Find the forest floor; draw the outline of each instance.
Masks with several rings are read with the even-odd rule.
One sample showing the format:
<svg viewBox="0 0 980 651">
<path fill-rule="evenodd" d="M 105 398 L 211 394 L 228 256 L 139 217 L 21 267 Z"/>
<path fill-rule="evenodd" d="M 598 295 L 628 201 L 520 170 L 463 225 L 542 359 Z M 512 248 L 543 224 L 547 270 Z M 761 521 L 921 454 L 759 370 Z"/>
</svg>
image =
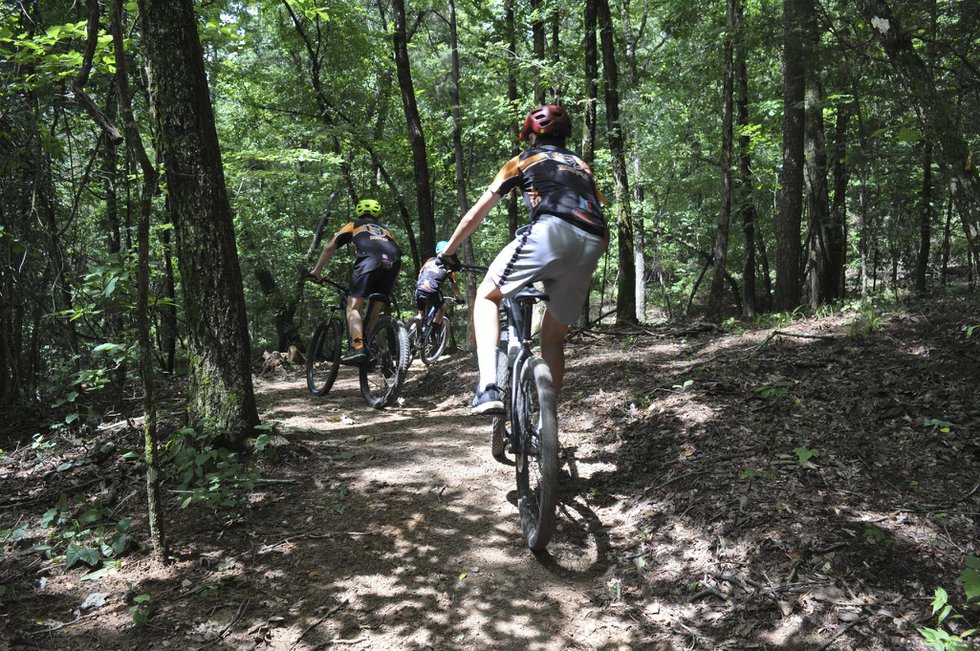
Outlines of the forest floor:
<svg viewBox="0 0 980 651">
<path fill-rule="evenodd" d="M 66 565 L 65 555 L 39 555 L 36 545 L 54 543 L 40 521 L 62 493 L 79 503 L 100 498 L 116 517 L 143 512 L 142 472 L 118 453 L 141 446 L 137 421 L 117 418 L 86 437 L 55 436 L 47 447 L 6 441 L 0 465 L 0 585 L 0 647 L 15 649 L 634 649 L 926 649 L 917 627 L 934 625 L 931 603 L 936 586 L 944 586 L 954 606 L 966 600 L 958 578 L 969 556 L 980 556 L 980 329 L 967 335 L 966 327 L 980 324 L 977 299 L 944 298 L 873 314 L 848 313 L 733 333 L 695 324 L 576 335 L 569 344 L 567 383 L 559 415 L 563 458 L 559 528 L 547 552 L 536 557 L 523 546 L 514 498 L 513 468 L 491 459 L 487 419 L 467 416 L 476 364 L 465 355 L 445 358 L 432 368 L 413 365 L 399 406 L 376 412 L 362 403 L 353 370 L 345 369 L 328 397 L 310 397 L 299 371 L 280 370 L 256 381 L 261 418 L 276 427 L 277 461 L 262 460 L 263 479 L 240 508 L 216 511 L 200 504 L 178 509 L 180 497 L 168 492 L 167 533 L 176 562 L 164 567 L 150 560 L 144 516 L 137 515 L 130 531 L 143 544 L 101 573 Z M 134 624 L 134 607 L 149 621 Z"/>
</svg>

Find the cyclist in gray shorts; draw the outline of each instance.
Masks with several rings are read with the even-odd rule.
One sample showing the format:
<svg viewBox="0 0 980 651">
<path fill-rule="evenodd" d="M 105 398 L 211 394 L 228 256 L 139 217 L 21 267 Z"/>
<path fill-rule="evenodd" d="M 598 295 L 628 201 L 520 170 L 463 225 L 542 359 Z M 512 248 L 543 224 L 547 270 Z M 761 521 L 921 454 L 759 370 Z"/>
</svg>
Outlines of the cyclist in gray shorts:
<svg viewBox="0 0 980 651">
<path fill-rule="evenodd" d="M 603 197 L 596 187 L 593 172 L 584 161 L 564 147 L 571 130 L 571 123 L 566 112 L 556 105 L 536 107 L 526 118 L 519 138 L 530 146 L 503 166 L 486 191 L 460 221 L 439 258 L 448 269 L 459 268 L 456 252 L 463 240 L 474 232 L 493 207 L 512 189 L 521 188 L 531 220 L 496 257 L 477 291 L 473 316 L 480 376 L 472 409 L 473 414 L 503 414 L 502 393 L 496 383 L 496 362 L 499 327 L 498 315 L 500 300 L 539 280 L 550 297 L 541 327 L 541 354 L 551 369 L 556 395 L 561 388 L 564 372 L 564 342 L 569 326 L 576 320 L 587 298 L 591 277 L 608 243 L 608 230 L 602 213 Z"/>
</svg>

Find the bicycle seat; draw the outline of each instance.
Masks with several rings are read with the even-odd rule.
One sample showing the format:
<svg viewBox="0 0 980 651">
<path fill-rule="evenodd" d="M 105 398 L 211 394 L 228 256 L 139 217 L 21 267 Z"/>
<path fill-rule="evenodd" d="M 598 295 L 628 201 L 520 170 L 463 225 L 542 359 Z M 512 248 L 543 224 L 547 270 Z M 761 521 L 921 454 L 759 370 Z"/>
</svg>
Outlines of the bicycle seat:
<svg viewBox="0 0 980 651">
<path fill-rule="evenodd" d="M 513 298 L 518 301 L 546 301 L 550 300 L 548 295 L 532 286 L 528 286 L 519 291 Z"/>
<path fill-rule="evenodd" d="M 368 301 L 376 301 L 387 304 L 390 300 L 388 294 L 378 293 L 373 293 L 368 296 Z"/>
</svg>

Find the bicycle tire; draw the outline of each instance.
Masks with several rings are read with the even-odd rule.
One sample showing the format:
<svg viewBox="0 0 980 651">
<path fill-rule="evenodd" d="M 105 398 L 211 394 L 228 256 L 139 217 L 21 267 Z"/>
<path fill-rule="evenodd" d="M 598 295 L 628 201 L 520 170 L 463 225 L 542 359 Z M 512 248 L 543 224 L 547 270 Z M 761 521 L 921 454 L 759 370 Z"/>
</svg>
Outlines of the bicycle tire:
<svg viewBox="0 0 980 651">
<path fill-rule="evenodd" d="M 324 396 L 330 391 L 337 377 L 341 360 L 341 344 L 344 330 L 343 325 L 338 318 L 332 317 L 319 325 L 311 338 L 306 357 L 306 370 L 307 386 L 310 393 L 316 396 Z"/>
<path fill-rule="evenodd" d="M 556 401 L 550 369 L 541 358 L 530 357 L 521 365 L 520 382 L 515 399 L 516 412 L 512 418 L 516 433 L 518 446 L 514 453 L 517 478 L 517 499 L 523 535 L 529 548 L 538 552 L 546 547 L 555 530 L 558 489 L 558 442 Z"/>
<path fill-rule="evenodd" d="M 422 321 L 419 317 L 414 317 L 406 323 L 406 328 L 408 333 L 409 343 L 409 366 L 415 359 L 420 357 L 420 345 L 419 338 Z"/>
<path fill-rule="evenodd" d="M 423 363 L 428 366 L 434 364 L 443 353 L 447 345 L 450 327 L 451 327 L 449 320 L 445 317 L 443 321 L 443 326 L 438 333 L 434 333 L 435 325 L 435 321 L 430 321 L 423 329 L 423 336 L 420 342 L 420 353 Z"/>
<path fill-rule="evenodd" d="M 408 333 L 404 324 L 388 315 L 381 315 L 371 327 L 365 342 L 368 348 L 369 360 L 360 367 L 360 385 L 363 398 L 369 406 L 379 409 L 386 407 L 396 399 L 406 376 L 409 363 L 409 348 Z"/>
<path fill-rule="evenodd" d="M 495 460 L 501 463 L 508 463 L 506 452 L 510 436 L 507 426 L 509 416 L 505 415 L 493 416 L 491 427 L 491 454 Z M 497 385 L 503 391 L 505 395 L 509 396 L 508 388 L 510 383 L 508 374 L 506 345 L 499 345 L 497 351 Z M 509 398 L 505 407 L 508 414 L 511 410 Z"/>
</svg>

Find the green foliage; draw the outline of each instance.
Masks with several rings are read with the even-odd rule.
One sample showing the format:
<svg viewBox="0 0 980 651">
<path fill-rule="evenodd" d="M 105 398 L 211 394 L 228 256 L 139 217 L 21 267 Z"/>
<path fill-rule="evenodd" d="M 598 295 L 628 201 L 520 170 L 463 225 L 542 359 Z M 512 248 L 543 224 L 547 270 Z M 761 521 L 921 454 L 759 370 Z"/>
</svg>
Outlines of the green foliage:
<svg viewBox="0 0 980 651">
<path fill-rule="evenodd" d="M 936 651 L 968 651 L 977 647 L 972 639 L 978 632 L 978 628 L 967 623 L 966 617 L 956 611 L 949 601 L 949 594 L 941 587 L 936 587 L 932 604 L 932 614 L 935 618 L 935 627 L 919 627 L 918 631 L 930 646 Z M 968 557 L 966 563 L 967 567 L 958 579 L 964 588 L 967 609 L 980 606 L 980 558 Z"/>
<path fill-rule="evenodd" d="M 779 375 L 774 375 L 769 378 L 768 382 L 754 389 L 754 391 L 764 398 L 782 397 L 788 395 L 789 391 L 793 384 L 792 381 Z"/>
<path fill-rule="evenodd" d="M 175 433 L 167 443 L 166 448 L 170 455 L 168 467 L 177 487 L 175 492 L 184 496 L 180 504 L 181 508 L 197 503 L 206 503 L 214 508 L 231 507 L 240 503 L 246 493 L 254 487 L 261 474 L 252 463 L 242 459 L 238 453 L 215 446 L 211 437 L 192 428 L 183 428 Z M 268 440 L 263 440 L 263 450 Z"/>
<path fill-rule="evenodd" d="M 134 624 L 139 627 L 147 626 L 149 622 L 148 605 L 151 600 L 151 596 L 147 594 L 139 594 L 132 597 L 133 604 L 128 611 Z"/>
<path fill-rule="evenodd" d="M 797 455 L 798 461 L 801 466 L 807 467 L 811 465 L 810 459 L 819 455 L 819 450 L 815 449 L 811 449 L 805 446 L 801 446 L 794 449 L 793 452 Z"/>
<path fill-rule="evenodd" d="M 880 311 L 872 301 L 862 301 L 861 302 L 848 304 L 844 309 L 845 312 L 851 312 L 855 314 L 848 323 L 848 327 L 849 331 L 852 336 L 866 336 L 871 334 L 881 326 L 887 316 L 888 313 Z"/>
<path fill-rule="evenodd" d="M 692 388 L 695 383 L 694 379 L 687 379 L 681 384 L 676 384 L 671 387 L 676 391 L 682 392 L 687 391 Z"/>
<path fill-rule="evenodd" d="M 42 515 L 38 525 L 49 530 L 48 545 L 38 547 L 37 551 L 44 553 L 63 553 L 65 566 L 69 568 L 82 565 L 94 568 L 99 566 L 104 559 L 119 558 L 127 551 L 130 541 L 128 531 L 133 519 L 125 518 L 113 522 L 105 506 L 99 500 L 79 506 L 73 503 L 65 494 L 61 494 L 56 504 Z"/>
</svg>

